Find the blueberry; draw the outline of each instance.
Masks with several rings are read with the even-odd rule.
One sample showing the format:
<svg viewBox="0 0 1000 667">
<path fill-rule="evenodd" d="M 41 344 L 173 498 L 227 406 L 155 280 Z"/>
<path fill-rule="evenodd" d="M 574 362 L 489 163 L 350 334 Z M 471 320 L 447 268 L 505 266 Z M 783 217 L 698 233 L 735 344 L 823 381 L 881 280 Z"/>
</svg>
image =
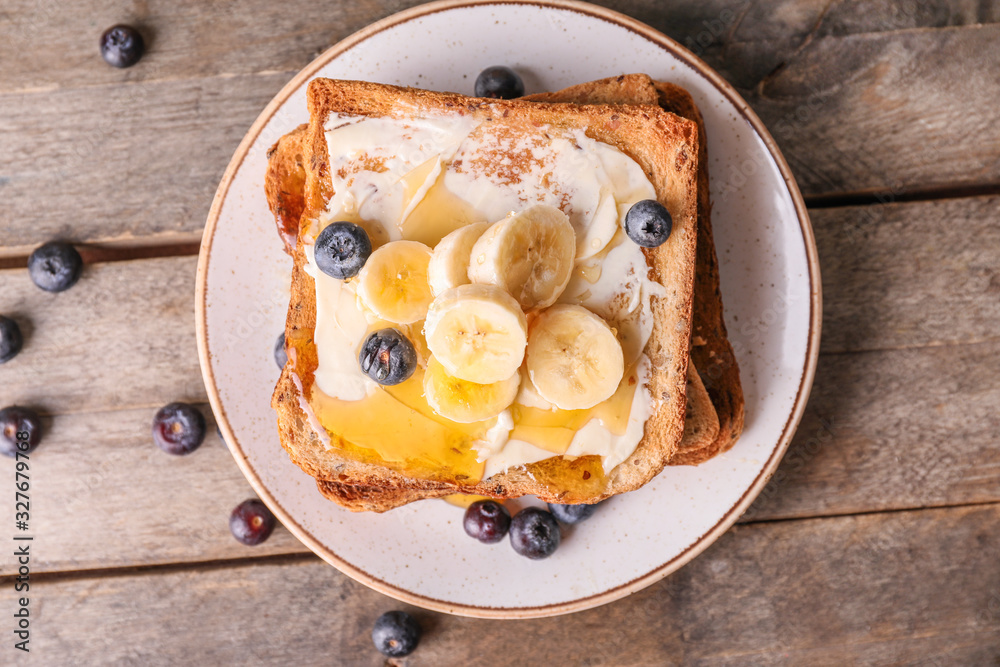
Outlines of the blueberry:
<svg viewBox="0 0 1000 667">
<path fill-rule="evenodd" d="M 126 68 L 138 63 L 144 52 L 144 42 L 142 36 L 135 28 L 125 25 L 116 25 L 103 32 L 100 41 L 100 48 L 102 56 L 109 65 L 119 68 Z"/>
<path fill-rule="evenodd" d="M 657 247 L 667 240 L 672 230 L 672 217 L 665 207 L 656 200 L 649 199 L 640 201 L 633 205 L 626 214 L 625 223 L 625 230 L 630 239 L 640 246 L 647 247 Z"/>
<path fill-rule="evenodd" d="M 402 657 L 408 655 L 414 651 L 418 645 L 421 633 L 421 628 L 415 619 L 404 611 L 391 611 L 383 614 L 376 620 L 372 632 L 372 639 L 377 649 L 383 654 L 389 657 Z"/>
<path fill-rule="evenodd" d="M 412 343 L 396 329 L 386 328 L 375 332 L 369 335 L 362 345 L 359 356 L 360 370 L 381 385 L 396 385 L 408 379 L 415 371 L 417 364 L 417 355 Z"/>
<path fill-rule="evenodd" d="M 14 358 L 21 351 L 23 344 L 23 339 L 21 331 L 16 321 L 4 316 L 0 315 L 0 364 L 4 363 Z"/>
<path fill-rule="evenodd" d="M 512 546 L 517 553 L 528 558 L 537 560 L 546 558 L 556 550 L 560 543 L 561 537 L 558 523 L 550 512 L 536 507 L 529 507 L 522 510 L 513 517 L 510 528 L 510 537 Z"/>
<path fill-rule="evenodd" d="M 467 509 L 464 516 L 463 525 L 465 532 L 470 536 L 484 543 L 489 544 L 500 542 L 506 536 L 510 526 L 511 520 L 509 511 L 502 504 L 489 500 L 473 502 Z"/>
<path fill-rule="evenodd" d="M 280 370 L 288 363 L 288 358 L 285 346 L 285 334 L 283 331 L 276 340 L 273 350 L 274 359 Z"/>
<path fill-rule="evenodd" d="M 8 456 L 14 457 L 18 451 L 25 454 L 35 449 L 39 443 L 41 435 L 40 419 L 32 409 L 16 406 L 12 406 L 0 410 L 0 452 Z"/>
<path fill-rule="evenodd" d="M 80 255 L 73 246 L 65 242 L 53 241 L 44 244 L 36 249 L 30 256 L 28 262 L 28 271 L 33 282 L 41 289 L 51 292 L 60 292 L 66 290 L 76 283 L 80 276 L 83 264 Z"/>
<path fill-rule="evenodd" d="M 248 546 L 255 546 L 265 541 L 271 534 L 276 524 L 276 518 L 266 505 L 258 499 L 249 499 L 239 504 L 232 512 L 229 519 L 229 525 L 232 535 L 240 542 Z"/>
<path fill-rule="evenodd" d="M 326 274 L 339 279 L 346 279 L 357 275 L 371 254 L 372 248 L 370 238 L 363 228 L 351 222 L 334 222 L 323 229 L 317 238 L 314 247 L 315 264 Z"/>
<path fill-rule="evenodd" d="M 185 455 L 197 449 L 202 443 L 204 439 L 206 428 L 204 417 L 198 409 L 186 403 L 174 402 L 163 407 L 155 414 L 152 426 L 152 433 L 154 441 L 162 450 L 170 454 L 179 455 Z"/>
<path fill-rule="evenodd" d="M 564 505 L 548 503 L 549 509 L 558 521 L 569 525 L 580 523 L 591 517 L 594 513 L 599 503 L 595 504 L 580 504 Z"/>
<path fill-rule="evenodd" d="M 474 89 L 476 97 L 511 99 L 523 96 L 525 91 L 523 82 L 519 75 L 507 66 L 492 66 L 483 70 L 477 77 Z"/>
</svg>

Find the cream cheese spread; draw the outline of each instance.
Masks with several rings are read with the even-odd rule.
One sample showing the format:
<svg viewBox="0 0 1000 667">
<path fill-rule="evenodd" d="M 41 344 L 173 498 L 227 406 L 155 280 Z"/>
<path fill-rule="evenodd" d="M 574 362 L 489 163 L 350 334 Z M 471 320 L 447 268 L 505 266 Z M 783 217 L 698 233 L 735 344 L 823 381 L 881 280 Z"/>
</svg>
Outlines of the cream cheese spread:
<svg viewBox="0 0 1000 667">
<path fill-rule="evenodd" d="M 374 118 L 332 114 L 327 122 L 325 132 L 334 195 L 313 234 L 333 220 L 348 220 L 363 225 L 375 245 L 421 234 L 425 243 L 432 245 L 451 229 L 418 229 L 412 215 L 432 192 L 442 191 L 458 203 L 464 218 L 459 224 L 475 221 L 493 221 L 541 202 L 562 209 L 577 233 L 577 259 L 572 279 L 558 301 L 583 306 L 608 321 L 623 346 L 625 365 L 638 379 L 625 428 L 613 433 L 600 417 L 594 417 L 574 434 L 566 456 L 600 455 L 606 473 L 628 458 L 642 438 L 644 424 L 657 406 L 649 390 L 650 361 L 643 351 L 654 327 L 650 299 L 665 292 L 662 286 L 649 278 L 643 251 L 622 232 L 623 217 L 634 202 L 656 197 L 654 188 L 636 162 L 616 148 L 588 137 L 582 130 L 533 127 L 534 132 L 507 136 L 493 124 L 454 115 L 416 119 Z M 317 270 L 310 244 L 306 246 L 306 272 L 316 280 L 316 310 L 314 339 L 318 357 L 314 389 L 336 399 L 358 402 L 379 389 L 360 369 L 356 356 L 369 328 L 379 321 L 358 298 L 355 280 L 338 280 Z M 551 451 L 509 436 L 516 425 L 508 408 L 474 445 L 479 461 L 485 463 L 484 477 L 556 455 Z M 553 408 L 525 381 L 515 403 L 544 410 Z"/>
</svg>

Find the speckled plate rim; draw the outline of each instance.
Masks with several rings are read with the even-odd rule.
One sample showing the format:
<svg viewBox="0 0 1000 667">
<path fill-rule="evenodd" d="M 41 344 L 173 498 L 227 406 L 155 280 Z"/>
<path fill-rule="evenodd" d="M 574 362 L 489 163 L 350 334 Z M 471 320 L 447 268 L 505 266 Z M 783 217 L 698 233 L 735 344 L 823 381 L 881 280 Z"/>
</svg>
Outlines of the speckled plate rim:
<svg viewBox="0 0 1000 667">
<path fill-rule="evenodd" d="M 767 128 L 732 86 L 698 57 L 664 34 L 622 13 L 575 0 L 439 0 L 388 16 L 349 36 L 320 55 L 288 82 L 259 115 L 238 147 L 215 194 L 202 239 L 196 281 L 196 334 L 202 372 L 210 402 L 231 453 L 250 484 L 286 527 L 311 550 L 344 573 L 379 592 L 420 607 L 451 614 L 484 618 L 524 619 L 559 615 L 584 610 L 608 603 L 645 588 L 684 566 L 722 535 L 742 515 L 771 478 L 787 448 L 802 417 L 814 379 L 818 357 L 821 326 L 822 299 L 818 257 L 813 231 L 804 201 L 788 165 Z M 228 421 L 216 385 L 210 361 L 206 325 L 207 267 L 216 225 L 230 187 L 245 158 L 269 120 L 293 94 L 329 62 L 377 33 L 417 18 L 444 11 L 480 5 L 528 5 L 570 11 L 616 24 L 651 41 L 705 78 L 730 101 L 761 139 L 784 180 L 799 222 L 807 260 L 810 295 L 809 326 L 805 362 L 794 404 L 780 437 L 758 476 L 734 505 L 709 529 L 678 555 L 639 577 L 594 595 L 549 605 L 502 608 L 459 604 L 415 593 L 379 579 L 336 555 L 296 521 L 273 496 L 250 465 Z"/>
</svg>

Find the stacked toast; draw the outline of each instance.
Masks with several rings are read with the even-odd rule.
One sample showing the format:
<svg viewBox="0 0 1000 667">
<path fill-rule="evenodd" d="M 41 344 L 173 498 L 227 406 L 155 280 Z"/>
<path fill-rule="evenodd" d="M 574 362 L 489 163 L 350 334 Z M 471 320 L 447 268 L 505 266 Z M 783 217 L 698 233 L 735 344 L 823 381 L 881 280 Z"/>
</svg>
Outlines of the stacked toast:
<svg viewBox="0 0 1000 667">
<path fill-rule="evenodd" d="M 736 359 L 726 333 L 711 222 L 704 122 L 690 95 L 681 87 L 639 75 L 624 75 L 514 100 L 488 100 L 359 82 L 314 80 L 308 90 L 311 121 L 281 138 L 269 151 L 265 189 L 285 247 L 295 260 L 286 335 L 290 356 L 273 395 L 282 446 L 294 462 L 317 480 L 318 488 L 327 498 L 353 511 L 384 511 L 417 500 L 459 493 L 477 494 L 501 499 L 531 494 L 553 503 L 591 503 L 642 486 L 668 465 L 697 465 L 732 447 L 743 428 L 743 398 Z M 460 480 L 421 475 L 354 454 L 350 444 L 323 430 L 307 409 L 316 365 L 316 291 L 307 269 L 305 248 L 315 240 L 315 227 L 334 195 L 324 130 L 332 116 L 380 118 L 439 116 L 443 114 L 488 126 L 498 133 L 523 138 L 544 128 L 573 129 L 623 152 L 640 165 L 673 218 L 673 234 L 661 247 L 643 249 L 650 277 L 665 288 L 651 303 L 655 326 L 644 351 L 650 361 L 649 388 L 656 401 L 635 451 L 605 475 L 591 476 L 593 456 L 557 456 L 504 470 L 478 480 Z"/>
</svg>

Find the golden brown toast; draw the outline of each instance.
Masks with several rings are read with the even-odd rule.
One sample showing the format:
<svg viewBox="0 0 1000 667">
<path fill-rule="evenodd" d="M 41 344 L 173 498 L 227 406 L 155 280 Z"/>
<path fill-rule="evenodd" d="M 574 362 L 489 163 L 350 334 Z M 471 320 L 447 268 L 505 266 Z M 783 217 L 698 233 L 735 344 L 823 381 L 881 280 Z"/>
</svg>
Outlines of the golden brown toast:
<svg viewBox="0 0 1000 667">
<path fill-rule="evenodd" d="M 299 396 L 311 389 L 311 367 L 315 368 L 315 349 L 309 350 L 315 315 L 313 280 L 303 271 L 303 243 L 296 249 L 292 299 L 286 333 L 302 386 L 298 386 L 289 363 L 275 391 L 273 403 L 278 413 L 282 444 L 297 464 L 320 481 L 321 490 L 355 509 L 384 509 L 384 497 L 368 505 L 364 498 L 390 488 L 399 500 L 463 492 L 502 498 L 530 494 L 555 502 L 593 502 L 640 486 L 657 474 L 676 449 L 683 432 L 697 213 L 696 125 L 656 107 L 615 107 L 486 100 L 364 83 L 315 80 L 309 87 L 311 122 L 305 142 L 306 218 L 323 210 L 330 186 L 323 125 L 330 112 L 376 116 L 410 116 L 447 111 L 488 123 L 498 123 L 515 133 L 530 132 L 540 124 L 556 128 L 585 128 L 589 136 L 622 149 L 644 168 L 674 219 L 674 233 L 666 244 L 646 254 L 652 276 L 668 287 L 666 296 L 653 302 L 656 322 L 647 352 L 658 371 L 651 380 L 651 389 L 664 400 L 647 423 L 644 438 L 627 461 L 613 470 L 602 484 L 574 484 L 571 490 L 549 483 L 593 470 L 591 456 L 571 461 L 558 457 L 506 471 L 475 484 L 447 480 L 415 479 L 400 471 L 344 456 L 335 448 L 328 451 L 311 427 L 299 405 Z"/>
<path fill-rule="evenodd" d="M 667 82 L 655 82 L 645 74 L 630 74 L 576 85 L 559 91 L 532 95 L 525 99 L 549 102 L 657 104 L 664 109 L 695 122 L 699 131 L 698 190 L 698 220 L 696 270 L 692 319 L 692 361 L 701 376 L 716 411 L 720 430 L 715 440 L 697 439 L 684 439 L 671 459 L 669 465 L 696 465 L 730 449 L 741 435 L 744 422 L 744 402 L 738 364 L 726 330 L 720 288 L 719 269 L 712 230 L 706 135 L 703 118 L 689 93 L 681 87 Z"/>
<path fill-rule="evenodd" d="M 663 108 L 697 123 L 700 136 L 698 178 L 698 235 L 693 312 L 692 363 L 707 370 L 709 393 L 720 423 L 720 432 L 715 440 L 683 438 L 670 462 L 671 465 L 697 464 L 731 448 L 742 432 L 744 417 L 744 403 L 738 367 L 726 330 L 719 284 L 719 273 L 711 223 L 706 136 L 702 117 L 690 95 L 682 87 L 666 82 L 654 82 L 646 75 L 632 74 L 581 84 L 553 93 L 536 94 L 527 98 L 532 100 L 589 103 L 659 104 Z M 266 188 L 269 205 L 275 216 L 287 252 L 291 254 L 304 202 L 305 173 L 302 143 L 307 125 L 302 125 L 283 137 L 270 149 Z"/>
<path fill-rule="evenodd" d="M 295 234 L 288 231 L 297 232 L 304 201 L 305 170 L 302 143 L 308 125 L 302 124 L 278 140 L 268 152 L 268 170 L 266 176 L 266 191 L 270 208 L 275 217 L 279 232 L 287 253 L 292 255 L 295 245 Z M 351 509 L 383 511 L 417 500 L 447 495 L 450 491 L 444 488 L 436 491 L 365 486 L 337 480 L 318 480 L 317 484 L 322 494 Z M 688 369 L 687 406 L 684 433 L 671 462 L 684 453 L 702 451 L 714 444 L 719 432 L 719 419 L 692 361 Z M 634 84 L 629 92 L 633 95 L 642 88 Z M 700 296 L 695 293 L 695 304 Z M 696 272 L 702 268 L 696 264 Z M 630 77 L 630 82 L 637 83 Z"/>
</svg>

